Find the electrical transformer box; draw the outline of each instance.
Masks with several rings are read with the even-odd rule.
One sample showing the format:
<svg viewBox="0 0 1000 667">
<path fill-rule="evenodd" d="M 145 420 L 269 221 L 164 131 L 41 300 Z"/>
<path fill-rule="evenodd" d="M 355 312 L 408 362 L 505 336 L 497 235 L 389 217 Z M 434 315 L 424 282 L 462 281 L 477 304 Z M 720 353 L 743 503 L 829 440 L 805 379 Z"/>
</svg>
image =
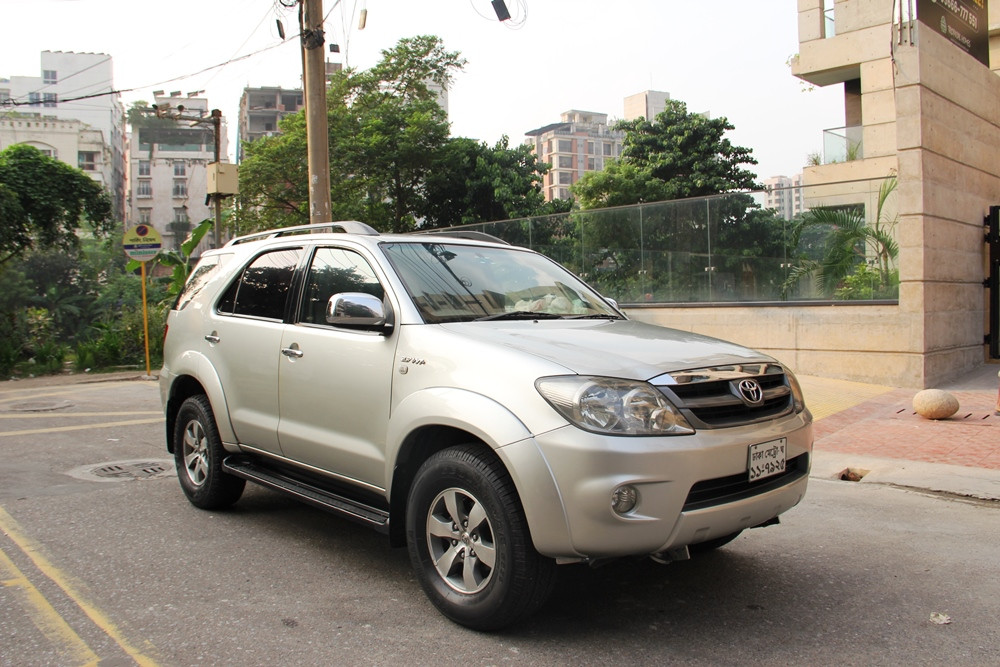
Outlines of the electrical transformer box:
<svg viewBox="0 0 1000 667">
<path fill-rule="evenodd" d="M 209 163 L 207 166 L 207 177 L 208 181 L 207 190 L 207 194 L 214 194 L 233 195 L 238 193 L 238 169 L 237 165 L 229 163 Z"/>
</svg>

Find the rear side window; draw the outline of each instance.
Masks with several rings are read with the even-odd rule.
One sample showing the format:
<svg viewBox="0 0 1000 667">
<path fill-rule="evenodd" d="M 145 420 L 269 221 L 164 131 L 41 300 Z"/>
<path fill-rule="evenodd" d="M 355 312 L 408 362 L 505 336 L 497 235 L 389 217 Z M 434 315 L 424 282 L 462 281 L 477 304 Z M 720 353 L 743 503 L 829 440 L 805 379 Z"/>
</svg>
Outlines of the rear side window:
<svg viewBox="0 0 1000 667">
<path fill-rule="evenodd" d="M 174 310 L 183 310 L 205 286 L 211 277 L 216 274 L 216 269 L 232 256 L 230 254 L 218 254 L 202 258 L 195 267 L 188 278 L 174 305 Z"/>
<path fill-rule="evenodd" d="M 280 320 L 284 317 L 286 303 L 292 284 L 293 275 L 301 254 L 301 249 L 293 248 L 268 252 L 259 256 L 243 270 L 239 277 L 226 291 L 218 305 L 218 309 L 220 313 Z"/>
</svg>

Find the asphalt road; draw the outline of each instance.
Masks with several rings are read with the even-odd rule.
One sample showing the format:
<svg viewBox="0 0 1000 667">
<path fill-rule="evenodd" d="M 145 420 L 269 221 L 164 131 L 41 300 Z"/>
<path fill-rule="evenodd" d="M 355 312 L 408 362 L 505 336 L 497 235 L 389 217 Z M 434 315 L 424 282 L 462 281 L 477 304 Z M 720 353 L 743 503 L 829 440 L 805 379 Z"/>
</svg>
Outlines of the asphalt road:
<svg viewBox="0 0 1000 667">
<path fill-rule="evenodd" d="M 813 479 L 806 501 L 785 515 L 780 526 L 750 531 L 727 547 L 699 559 L 663 566 L 647 560 L 620 562 L 594 570 L 581 566 L 564 566 L 554 597 L 531 621 L 500 634 L 479 634 L 452 624 L 434 611 L 411 573 L 405 550 L 390 549 L 379 534 L 253 486 L 233 510 L 213 514 L 190 507 L 179 489 L 164 448 L 157 387 L 148 381 L 61 385 L 0 383 L 0 665 L 211 665 L 522 664 L 545 665 L 636 664 L 983 665 L 1000 663 L 1000 503 L 962 501 L 883 486 Z"/>
</svg>

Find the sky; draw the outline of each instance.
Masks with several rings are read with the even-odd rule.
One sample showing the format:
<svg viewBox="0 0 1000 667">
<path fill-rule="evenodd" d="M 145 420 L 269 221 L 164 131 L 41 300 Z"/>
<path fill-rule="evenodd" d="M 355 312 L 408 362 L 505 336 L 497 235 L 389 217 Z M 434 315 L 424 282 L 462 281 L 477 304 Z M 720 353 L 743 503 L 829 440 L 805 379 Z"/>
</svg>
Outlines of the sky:
<svg viewBox="0 0 1000 667">
<path fill-rule="evenodd" d="M 323 0 L 327 41 L 339 44 L 341 53 L 327 53 L 329 60 L 362 69 L 374 65 L 400 38 L 426 34 L 439 36 L 448 50 L 460 52 L 468 64 L 456 76 L 449 94 L 449 116 L 454 134 L 494 144 L 505 134 L 513 145 L 523 141 L 525 132 L 560 120 L 560 113 L 574 109 L 608 114 L 610 121 L 622 117 L 624 97 L 647 90 L 665 91 L 688 104 L 688 110 L 726 117 L 735 128 L 726 135 L 734 144 L 751 148 L 759 164 L 754 169 L 760 178 L 800 173 L 810 153 L 822 150 L 822 130 L 844 125 L 842 87 L 812 89 L 791 75 L 787 60 L 797 52 L 797 0 L 716 0 L 712 2 L 681 0 L 505 0 L 513 19 L 500 23 L 489 0 Z M 239 98 L 245 86 L 301 87 L 301 53 L 297 36 L 297 12 L 291 0 L 0 0 L 0 19 L 6 28 L 0 44 L 0 78 L 41 75 L 40 54 L 44 50 L 106 53 L 113 57 L 114 84 L 126 107 L 138 100 L 152 101 L 154 90 L 204 91 L 210 107 L 221 109 L 229 122 L 229 158 L 234 157 Z M 364 30 L 357 29 L 361 9 L 368 9 Z M 275 22 L 281 19 L 287 39 L 282 42 Z"/>
</svg>

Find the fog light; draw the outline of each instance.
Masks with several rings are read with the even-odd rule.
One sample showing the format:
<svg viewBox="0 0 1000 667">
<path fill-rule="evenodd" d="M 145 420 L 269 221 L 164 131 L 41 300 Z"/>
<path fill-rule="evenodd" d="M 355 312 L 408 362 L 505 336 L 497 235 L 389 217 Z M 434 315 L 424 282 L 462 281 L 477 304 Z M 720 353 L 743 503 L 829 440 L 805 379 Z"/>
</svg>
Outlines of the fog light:
<svg viewBox="0 0 1000 667">
<path fill-rule="evenodd" d="M 624 485 L 614 490 L 611 500 L 611 506 L 614 512 L 618 514 L 625 514 L 633 510 L 637 504 L 638 496 L 638 491 L 634 486 L 628 485 Z"/>
</svg>

